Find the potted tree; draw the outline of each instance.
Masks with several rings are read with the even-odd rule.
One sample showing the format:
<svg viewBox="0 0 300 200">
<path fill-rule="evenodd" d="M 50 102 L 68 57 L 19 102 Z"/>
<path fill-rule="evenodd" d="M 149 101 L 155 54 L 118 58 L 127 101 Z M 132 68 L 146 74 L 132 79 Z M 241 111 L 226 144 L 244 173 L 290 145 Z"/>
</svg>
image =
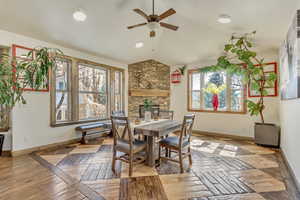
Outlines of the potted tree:
<svg viewBox="0 0 300 200">
<path fill-rule="evenodd" d="M 265 107 L 265 102 L 264 98 L 268 95 L 267 87 L 274 87 L 277 79 L 277 75 L 272 72 L 266 76 L 264 68 L 265 66 L 263 58 L 259 58 L 256 52 L 252 50 L 253 48 L 253 38 L 256 33 L 256 31 L 238 36 L 234 34 L 231 37 L 229 41 L 225 46 L 224 51 L 224 55 L 220 56 L 217 60 L 217 64 L 212 66 L 208 66 L 200 69 L 200 71 L 205 72 L 213 72 L 223 70 L 230 74 L 237 74 L 243 76 L 244 83 L 251 86 L 249 88 L 260 96 L 255 100 L 246 100 L 248 110 L 251 116 L 255 116 L 259 115 L 261 121 L 255 123 L 255 142 L 258 144 L 272 146 L 279 146 L 279 136 L 280 132 L 279 127 L 274 124 L 265 123 L 264 113 Z"/>
<path fill-rule="evenodd" d="M 56 49 L 48 48 L 45 47 L 41 48 L 36 48 L 30 51 L 26 56 L 34 59 L 25 59 L 20 61 L 6 54 L 2 54 L 0 60 L 0 108 L 0 119 L 4 119 L 10 112 L 17 103 L 26 104 L 26 101 L 23 95 L 25 88 L 30 87 L 37 90 L 45 86 L 45 84 L 48 84 L 49 71 L 55 66 L 56 58 L 62 56 L 63 54 L 60 50 Z M 19 80 L 22 76 L 22 81 Z"/>
</svg>

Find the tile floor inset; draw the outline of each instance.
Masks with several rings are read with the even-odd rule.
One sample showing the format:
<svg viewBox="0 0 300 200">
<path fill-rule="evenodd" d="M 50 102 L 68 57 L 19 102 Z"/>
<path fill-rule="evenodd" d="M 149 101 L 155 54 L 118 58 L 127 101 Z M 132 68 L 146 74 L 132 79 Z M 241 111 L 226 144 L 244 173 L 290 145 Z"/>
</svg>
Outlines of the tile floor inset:
<svg viewBox="0 0 300 200">
<path fill-rule="evenodd" d="M 209 197 L 208 200 L 267 200 L 259 194 L 255 193 L 251 193 L 249 194 L 245 194 L 231 195 L 223 196 L 213 197 Z"/>
<path fill-rule="evenodd" d="M 86 153 L 96 153 L 98 150 L 100 146 L 101 145 L 79 145 L 71 151 L 70 154 Z"/>
<path fill-rule="evenodd" d="M 106 180 L 88 181 L 83 181 L 83 183 L 87 185 L 98 193 L 102 196 L 107 200 L 118 200 L 119 198 L 120 183 L 120 179 L 106 179 Z"/>
<path fill-rule="evenodd" d="M 284 183 L 274 178 L 270 175 L 260 170 L 256 169 L 252 169 L 252 170 L 239 171 L 235 172 L 231 172 L 231 173 L 244 183 L 257 192 L 268 192 L 281 191 L 286 190 L 285 185 Z"/>
<path fill-rule="evenodd" d="M 138 164 L 133 166 L 133 172 L 132 177 L 152 176 L 154 176 L 158 175 L 157 170 L 154 168 L 147 166 L 143 164 Z M 129 166 L 128 164 L 123 162 L 122 165 L 121 178 L 128 178 L 129 176 Z"/>
<path fill-rule="evenodd" d="M 179 199 L 186 199 L 198 197 L 198 198 L 211 196 L 214 194 L 199 180 L 200 179 L 192 174 L 184 173 L 186 174 L 159 175 L 159 177 L 163 185 L 165 191 L 167 195 L 168 199 L 176 200 Z"/>
<path fill-rule="evenodd" d="M 41 157 L 50 163 L 54 165 L 56 165 L 68 155 L 66 154 L 58 154 L 54 155 L 41 155 Z"/>
<path fill-rule="evenodd" d="M 269 168 L 277 168 L 279 167 L 278 163 L 269 159 L 263 157 L 259 155 L 248 155 L 244 156 L 239 156 L 238 158 L 243 161 L 258 169 Z"/>
</svg>

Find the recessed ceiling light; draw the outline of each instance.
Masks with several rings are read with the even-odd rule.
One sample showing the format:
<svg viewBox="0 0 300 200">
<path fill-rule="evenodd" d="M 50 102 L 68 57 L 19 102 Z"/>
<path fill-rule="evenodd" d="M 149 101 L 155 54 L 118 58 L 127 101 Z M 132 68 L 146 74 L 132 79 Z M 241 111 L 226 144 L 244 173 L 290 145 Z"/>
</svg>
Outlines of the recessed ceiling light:
<svg viewBox="0 0 300 200">
<path fill-rule="evenodd" d="M 229 15 L 223 14 L 219 16 L 218 21 L 220 23 L 226 24 L 231 22 L 231 17 Z"/>
<path fill-rule="evenodd" d="M 142 42 L 137 42 L 135 45 L 136 48 L 142 48 L 144 45 L 144 43 Z"/>
<path fill-rule="evenodd" d="M 82 22 L 86 20 L 87 16 L 81 9 L 76 10 L 73 14 L 73 18 L 77 21 Z"/>
</svg>

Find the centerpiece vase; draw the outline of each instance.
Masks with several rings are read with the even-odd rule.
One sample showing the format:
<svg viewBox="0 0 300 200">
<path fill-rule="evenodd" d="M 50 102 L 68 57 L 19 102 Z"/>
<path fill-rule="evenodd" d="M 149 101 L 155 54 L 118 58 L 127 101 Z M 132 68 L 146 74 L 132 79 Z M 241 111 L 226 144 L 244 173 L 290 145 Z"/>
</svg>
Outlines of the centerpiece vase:
<svg viewBox="0 0 300 200">
<path fill-rule="evenodd" d="M 213 94 L 212 101 L 212 103 L 214 111 L 217 111 L 219 104 L 218 95 L 217 94 Z"/>
<path fill-rule="evenodd" d="M 145 111 L 144 118 L 146 122 L 152 121 L 151 120 L 151 111 Z"/>
</svg>

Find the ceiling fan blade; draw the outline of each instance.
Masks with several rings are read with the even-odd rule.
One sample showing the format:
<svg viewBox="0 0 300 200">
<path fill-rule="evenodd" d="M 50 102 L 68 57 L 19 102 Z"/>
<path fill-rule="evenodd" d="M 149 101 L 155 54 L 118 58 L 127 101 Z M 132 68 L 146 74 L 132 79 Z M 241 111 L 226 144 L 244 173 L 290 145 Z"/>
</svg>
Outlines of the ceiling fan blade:
<svg viewBox="0 0 300 200">
<path fill-rule="evenodd" d="M 148 22 L 152 19 L 151 18 L 141 10 L 139 9 L 133 9 L 133 11 L 145 18 Z"/>
<path fill-rule="evenodd" d="M 161 20 L 170 16 L 176 13 L 176 11 L 172 8 L 163 13 L 159 16 L 160 20 Z"/>
<path fill-rule="evenodd" d="M 142 24 L 138 24 L 126 27 L 129 29 L 136 28 L 137 27 L 146 25 L 148 23 L 140 23 Z"/>
<path fill-rule="evenodd" d="M 155 37 L 156 34 L 155 31 L 151 31 L 150 33 L 150 37 Z"/>
<path fill-rule="evenodd" d="M 180 27 L 177 26 L 162 22 L 160 22 L 160 24 L 162 27 L 170 29 L 175 31 Z"/>
</svg>

